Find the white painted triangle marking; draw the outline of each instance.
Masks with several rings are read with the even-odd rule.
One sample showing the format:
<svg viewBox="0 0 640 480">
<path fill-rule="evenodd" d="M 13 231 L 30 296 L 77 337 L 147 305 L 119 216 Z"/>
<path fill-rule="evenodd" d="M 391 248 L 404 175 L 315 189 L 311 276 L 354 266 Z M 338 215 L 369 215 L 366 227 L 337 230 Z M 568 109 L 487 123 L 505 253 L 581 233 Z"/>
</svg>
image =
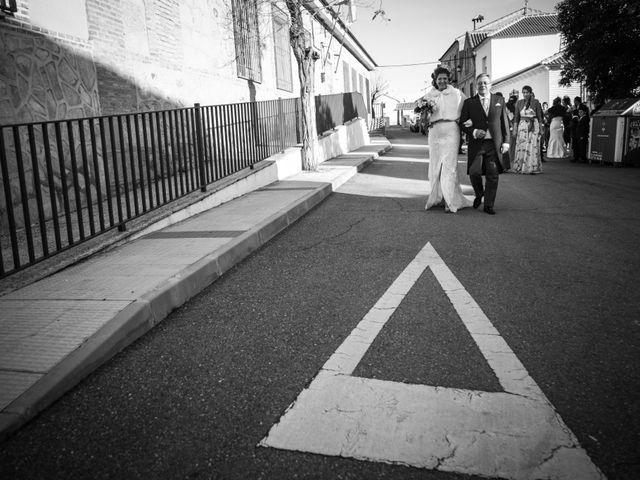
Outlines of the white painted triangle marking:
<svg viewBox="0 0 640 480">
<path fill-rule="evenodd" d="M 480 308 L 428 242 L 329 359 L 308 387 L 298 397 L 259 445 L 268 447 L 381 462 L 403 464 L 416 467 L 511 479 L 605 479 L 541 390 Z M 392 382 L 355 377 L 351 375 L 378 334 L 427 267 L 431 269 L 502 386 L 505 392 L 485 392 Z"/>
</svg>

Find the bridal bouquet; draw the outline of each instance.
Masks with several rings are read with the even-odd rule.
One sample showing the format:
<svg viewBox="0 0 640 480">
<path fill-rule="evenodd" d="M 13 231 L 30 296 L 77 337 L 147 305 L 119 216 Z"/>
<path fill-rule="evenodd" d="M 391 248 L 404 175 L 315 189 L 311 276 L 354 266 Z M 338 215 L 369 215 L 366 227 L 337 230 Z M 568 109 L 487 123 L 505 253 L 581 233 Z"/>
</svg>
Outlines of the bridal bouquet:
<svg viewBox="0 0 640 480">
<path fill-rule="evenodd" d="M 418 113 L 425 111 L 430 115 L 437 109 L 435 100 L 431 98 L 422 98 L 418 100 L 416 109 L 414 111 Z"/>
</svg>

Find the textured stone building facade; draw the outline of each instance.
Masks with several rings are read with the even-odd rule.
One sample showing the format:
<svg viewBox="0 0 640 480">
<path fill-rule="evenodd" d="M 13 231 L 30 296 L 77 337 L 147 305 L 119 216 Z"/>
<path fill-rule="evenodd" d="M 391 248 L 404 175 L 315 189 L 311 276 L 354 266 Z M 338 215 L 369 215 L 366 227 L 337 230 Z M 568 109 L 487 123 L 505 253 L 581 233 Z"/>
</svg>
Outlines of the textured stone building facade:
<svg viewBox="0 0 640 480">
<path fill-rule="evenodd" d="M 0 123 L 6 124 L 112 114 L 186 106 L 197 102 L 205 105 L 295 97 L 299 88 L 294 64 L 292 89 L 277 89 L 271 2 L 258 2 L 262 82 L 249 82 L 237 74 L 231 0 L 67 0 L 60 2 L 45 0 L 17 0 L 17 13 L 0 20 Z M 319 14 L 313 22 L 309 14 L 308 29 L 316 48 L 322 55 L 317 67 L 316 90 L 323 94 L 343 92 L 345 85 L 366 95 L 370 72 L 376 65 L 351 34 L 340 31 L 330 18 L 323 23 Z M 342 63 L 344 68 L 336 68 L 336 62 Z M 327 2 L 317 1 L 320 8 Z M 350 78 L 342 78 L 346 71 Z"/>
<path fill-rule="evenodd" d="M 195 103 L 214 105 L 297 97 L 299 90 L 295 62 L 287 42 L 286 13 L 278 1 L 253 0 L 41 0 L 16 0 L 17 12 L 0 17 L 0 118 L 2 149 L 7 174 L 0 172 L 0 234 L 8 233 L 7 205 L 14 205 L 14 229 L 35 222 L 26 212 L 43 211 L 47 222 L 66 201 L 71 211 L 80 211 L 96 198 L 96 190 L 103 192 L 120 180 L 124 188 L 134 180 L 135 167 L 123 160 L 132 148 L 142 155 L 161 155 L 161 146 L 169 166 L 173 159 L 169 157 L 175 142 L 192 142 L 188 135 L 179 140 L 165 132 L 160 145 L 118 134 L 116 121 L 114 133 L 94 117 L 190 107 Z M 316 93 L 325 94 L 359 91 L 367 99 L 370 72 L 376 67 L 375 63 L 338 17 L 332 15 L 327 0 L 316 0 L 307 4 L 306 33 L 320 57 L 316 65 Z M 238 32 L 238 10 L 252 4 L 259 10 L 246 19 L 256 19 L 253 47 L 248 50 L 246 32 Z M 239 65 L 243 53 L 260 69 L 257 76 L 245 75 Z M 41 122 L 90 118 L 94 119 L 57 125 L 62 132 L 54 132 L 54 125 Z M 121 180 L 105 175 L 108 168 L 121 168 Z M 97 139 L 90 147 L 87 143 L 94 126 Z M 151 135 L 151 119 L 140 117 L 141 129 L 146 121 Z M 158 181 L 158 174 L 151 172 L 145 181 Z M 49 136 L 50 148 L 45 150 L 44 134 Z M 33 122 L 33 126 L 7 127 Z M 139 182 L 144 172 L 137 171 Z M 107 138 L 100 142 L 100 132 Z"/>
</svg>

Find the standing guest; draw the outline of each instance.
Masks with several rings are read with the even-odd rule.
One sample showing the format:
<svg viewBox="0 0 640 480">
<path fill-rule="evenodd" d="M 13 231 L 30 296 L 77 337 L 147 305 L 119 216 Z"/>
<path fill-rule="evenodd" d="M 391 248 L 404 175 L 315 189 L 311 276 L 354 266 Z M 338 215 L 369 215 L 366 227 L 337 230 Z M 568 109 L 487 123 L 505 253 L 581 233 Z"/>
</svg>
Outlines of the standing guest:
<svg viewBox="0 0 640 480">
<path fill-rule="evenodd" d="M 531 174 L 541 173 L 541 156 L 540 152 L 541 130 L 543 119 L 542 110 L 540 102 L 535 98 L 531 87 L 527 85 L 522 88 L 523 98 L 517 102 L 515 108 L 514 129 L 516 132 L 516 150 L 512 168 L 516 173 Z"/>
<path fill-rule="evenodd" d="M 541 159 L 544 163 L 549 137 L 549 132 L 550 120 L 547 115 L 548 109 L 548 102 L 542 102 L 543 123 L 542 136 L 540 144 L 541 148 Z"/>
<path fill-rule="evenodd" d="M 516 133 L 514 129 L 515 109 L 515 105 L 518 99 L 518 95 L 511 94 L 508 101 L 505 106 L 507 111 L 507 116 L 509 124 L 509 140 L 510 148 L 508 153 L 509 157 L 509 167 L 507 171 L 511 173 L 511 166 L 515 157 L 515 137 Z"/>
<path fill-rule="evenodd" d="M 499 175 L 504 170 L 500 161 L 500 155 L 509 150 L 508 137 L 508 122 L 504 100 L 490 93 L 491 80 L 488 74 L 482 73 L 476 79 L 477 90 L 478 94 L 465 100 L 463 104 L 460 116 L 460 125 L 469 138 L 467 169 L 475 194 L 473 207 L 477 209 L 484 200 L 484 212 L 490 215 L 495 215 L 494 205 L 498 187 Z M 486 178 L 483 186 L 483 174 Z"/>
<path fill-rule="evenodd" d="M 578 146 L 579 141 L 578 128 L 579 117 L 578 114 L 578 109 L 572 110 L 572 115 L 570 123 L 571 150 L 572 154 L 571 162 L 577 162 L 579 157 Z"/>
<path fill-rule="evenodd" d="M 426 204 L 425 209 L 444 204 L 444 211 L 454 213 L 458 210 L 472 205 L 471 201 L 465 197 L 462 191 L 457 172 L 458 164 L 458 154 L 460 146 L 460 128 L 458 124 L 463 100 L 466 98 L 462 92 L 449 84 L 450 78 L 450 71 L 444 67 L 437 67 L 432 74 L 432 83 L 434 87 L 422 99 L 422 103 L 431 111 L 429 129 L 429 170 L 428 175 L 431 188 Z"/>
<path fill-rule="evenodd" d="M 589 135 L 590 120 L 588 111 L 588 107 L 584 104 L 580 104 L 578 111 L 579 121 L 578 119 L 577 135 L 578 139 L 577 150 L 577 157 L 576 161 L 582 163 L 587 163 L 587 154 Z"/>
<path fill-rule="evenodd" d="M 547 151 L 547 159 L 556 159 L 565 158 L 566 152 L 563 135 L 564 131 L 563 122 L 566 113 L 566 109 L 562 106 L 561 97 L 556 97 L 553 102 L 547 113 L 550 120 L 549 129 L 550 133 Z"/>
<path fill-rule="evenodd" d="M 573 108 L 571 102 L 570 96 L 564 96 L 562 99 L 562 104 L 565 110 L 565 115 L 563 118 L 563 124 L 564 130 L 563 137 L 565 145 L 565 150 L 568 154 L 570 152 L 571 136 L 571 131 L 570 127 L 571 121 L 573 114 Z"/>
</svg>

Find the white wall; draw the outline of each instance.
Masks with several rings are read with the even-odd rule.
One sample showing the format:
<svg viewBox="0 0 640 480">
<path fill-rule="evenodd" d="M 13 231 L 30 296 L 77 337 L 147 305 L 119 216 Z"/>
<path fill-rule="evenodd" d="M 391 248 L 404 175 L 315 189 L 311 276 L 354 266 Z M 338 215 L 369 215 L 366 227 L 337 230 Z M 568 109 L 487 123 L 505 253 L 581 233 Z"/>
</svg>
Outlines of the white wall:
<svg viewBox="0 0 640 480">
<path fill-rule="evenodd" d="M 580 88 L 579 84 L 575 84 L 570 87 L 562 87 L 557 84 L 560 77 L 560 70 L 549 70 L 547 67 L 541 66 L 540 67 L 502 82 L 494 83 L 492 87 L 493 92 L 501 91 L 507 100 L 508 96 L 512 89 L 517 89 L 519 93 L 519 98 L 523 98 L 521 91 L 523 86 L 526 85 L 531 86 L 536 98 L 541 102 L 546 102 L 551 106 L 553 98 L 557 96 L 563 97 L 567 95 L 573 100 L 574 97 L 580 95 Z"/>
<path fill-rule="evenodd" d="M 265 100 L 296 97 L 299 91 L 295 62 L 292 54 L 293 88 L 291 92 L 276 88 L 273 28 L 270 4 L 263 4 L 258 23 L 260 33 L 262 82 L 254 82 L 252 91 L 247 80 L 238 77 L 235 59 L 235 46 L 230 3 L 225 0 L 183 0 L 180 4 L 175 23 L 180 37 L 171 40 L 178 44 L 179 63 L 171 58 L 155 58 L 131 48 L 131 42 L 126 42 L 125 62 L 115 63 L 94 53 L 95 61 L 107 64 L 125 78 L 128 78 L 142 89 L 179 105 L 189 106 L 196 102 L 206 105 Z M 157 36 L 158 32 L 139 30 L 151 26 L 142 21 L 137 23 L 128 22 L 125 29 L 125 36 Z M 129 3 L 141 4 L 141 13 L 149 18 L 155 7 L 153 3 L 128 0 Z"/>
<path fill-rule="evenodd" d="M 550 71 L 549 82 L 549 87 L 550 91 L 549 96 L 549 105 L 551 105 L 553 99 L 558 96 L 562 97 L 567 95 L 571 98 L 573 103 L 573 97 L 581 95 L 581 89 L 579 83 L 574 83 L 569 87 L 563 86 L 559 86 L 558 84 L 560 77 L 560 70 L 554 70 Z M 586 101 L 588 99 L 584 98 L 582 99 Z"/>
<path fill-rule="evenodd" d="M 156 72 L 152 75 L 146 63 L 142 61 L 136 65 L 134 77 L 170 97 L 179 98 L 182 104 L 189 105 L 197 101 L 204 105 L 211 104 L 246 102 L 253 98 L 246 79 L 238 78 L 235 61 L 235 48 L 230 8 L 228 0 L 183 0 L 180 9 L 180 22 L 182 27 L 184 68 L 189 71 L 190 76 L 181 76 L 179 72 Z M 300 87 L 297 63 L 291 51 L 292 91 L 277 89 L 271 3 L 265 2 L 260 4 L 259 27 L 261 46 L 262 82 L 253 84 L 257 101 L 279 98 L 291 98 L 299 96 Z M 343 93 L 342 63 L 335 70 L 341 43 L 333 39 L 320 22 L 311 19 L 307 11 L 304 16 L 305 26 L 312 35 L 315 47 L 322 55 L 315 65 L 315 94 Z M 370 72 L 343 46 L 339 61 L 345 60 L 365 78 L 369 78 Z M 323 68 L 327 48 L 332 54 Z M 321 81 L 321 74 L 324 70 L 325 80 Z"/>
<path fill-rule="evenodd" d="M 332 39 L 331 33 L 318 21 L 313 21 L 313 27 L 308 28 L 312 32 L 313 38 L 314 46 L 320 54 L 320 58 L 315 65 L 315 94 L 327 95 L 344 92 L 343 60 L 349 65 L 349 83 L 350 87 L 348 91 L 359 91 L 366 100 L 366 78 L 370 81 L 371 73 L 343 45 L 341 49 L 341 42 L 335 38 Z M 363 77 L 363 88 L 361 88 L 359 80 L 357 85 L 352 85 L 351 76 L 352 69 L 355 69 L 358 75 Z M 322 76 L 323 71 L 326 75 L 323 83 Z"/>
<path fill-rule="evenodd" d="M 46 30 L 52 30 L 79 38 L 86 41 L 89 37 L 86 12 L 85 0 L 66 0 L 63 2 L 55 2 L 55 7 L 51 7 L 51 0 L 30 0 L 28 10 L 29 18 L 33 25 Z"/>
<path fill-rule="evenodd" d="M 561 47 L 560 34 L 542 36 L 515 38 L 500 38 L 488 40 L 478 51 L 476 58 L 476 69 L 479 74 L 482 68 L 482 57 L 488 54 L 489 73 L 492 79 L 497 79 L 531 66 L 560 51 Z"/>
<path fill-rule="evenodd" d="M 475 62 L 475 67 L 476 77 L 483 72 L 483 59 L 486 55 L 487 59 L 488 74 L 493 78 L 499 78 L 492 73 L 492 41 L 487 41 L 480 46 L 476 51 Z M 474 86 L 475 84 L 475 77 L 474 79 Z"/>
<path fill-rule="evenodd" d="M 548 72 L 546 67 L 540 67 L 503 82 L 494 82 L 492 86 L 492 91 L 495 92 L 499 91 L 503 93 L 504 97 L 508 100 L 510 92 L 514 89 L 519 92 L 519 98 L 524 98 L 521 92 L 523 86 L 527 85 L 531 87 L 535 96 L 540 102 L 547 101 L 549 92 Z"/>
</svg>

